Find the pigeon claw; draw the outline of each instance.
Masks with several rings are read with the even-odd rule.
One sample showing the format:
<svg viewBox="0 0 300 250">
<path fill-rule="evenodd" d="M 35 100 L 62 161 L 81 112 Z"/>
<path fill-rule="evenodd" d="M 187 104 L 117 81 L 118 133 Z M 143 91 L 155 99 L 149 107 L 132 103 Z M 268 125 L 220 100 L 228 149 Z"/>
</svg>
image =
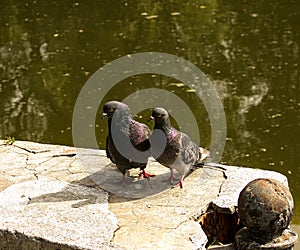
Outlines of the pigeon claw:
<svg viewBox="0 0 300 250">
<path fill-rule="evenodd" d="M 140 179 L 153 177 L 155 175 L 147 173 L 145 170 L 141 170 L 143 171 L 139 174 L 139 177 Z"/>
<path fill-rule="evenodd" d="M 180 188 L 183 188 L 183 182 L 181 179 L 178 183 L 173 186 L 172 185 L 172 189 L 177 187 L 180 186 Z"/>
</svg>

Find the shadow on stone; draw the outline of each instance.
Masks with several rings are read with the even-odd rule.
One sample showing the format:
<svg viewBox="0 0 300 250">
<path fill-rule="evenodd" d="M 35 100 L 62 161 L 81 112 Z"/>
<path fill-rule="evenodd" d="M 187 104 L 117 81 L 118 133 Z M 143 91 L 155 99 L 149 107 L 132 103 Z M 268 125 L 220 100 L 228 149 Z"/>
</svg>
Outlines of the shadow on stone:
<svg viewBox="0 0 300 250">
<path fill-rule="evenodd" d="M 74 191 L 74 185 L 72 184 L 67 185 L 64 189 L 60 191 L 55 193 L 51 193 L 43 194 L 39 196 L 31 198 L 29 196 L 29 200 L 28 204 L 39 203 L 56 202 L 77 201 L 79 201 L 77 203 L 73 203 L 70 207 L 77 208 L 82 207 L 88 205 L 97 203 L 101 203 L 106 202 L 102 199 L 99 199 L 99 196 L 96 196 L 96 194 L 80 193 L 75 194 Z"/>
<path fill-rule="evenodd" d="M 66 182 L 51 180 L 45 178 L 40 180 L 22 182 L 11 186 L 0 193 L 0 224 L 3 229 L 10 229 L 6 232 L 0 230 L 0 243 L 1 249 L 78 249 L 101 249 L 110 245 L 111 240 L 115 231 L 118 227 L 118 221 L 115 215 L 108 209 L 108 193 L 100 189 Z M 14 244 L 22 247 L 13 248 Z"/>
<path fill-rule="evenodd" d="M 47 193 L 36 197 L 30 198 L 29 203 L 65 202 L 68 201 L 79 201 L 72 204 L 73 208 L 82 207 L 91 204 L 99 203 L 103 202 L 94 194 L 80 192 L 82 193 L 74 193 L 74 185 L 81 185 L 85 187 L 93 187 L 95 190 L 100 189 L 126 199 L 117 199 L 118 202 L 139 199 L 155 195 L 171 189 L 174 185 L 170 183 L 170 170 L 156 162 L 152 161 L 150 171 L 156 176 L 145 179 L 139 179 L 139 169 L 132 169 L 126 176 L 126 183 L 122 184 L 122 174 L 117 169 L 114 164 L 109 163 L 102 167 L 98 167 L 99 170 L 91 174 L 86 177 L 72 182 L 58 192 L 54 193 Z M 196 169 L 190 172 L 190 174 L 185 178 L 197 178 L 193 180 L 206 186 L 206 178 L 220 172 L 211 169 L 207 169 Z"/>
<path fill-rule="evenodd" d="M 170 183 L 170 169 L 163 166 L 156 161 L 152 160 L 153 161 L 149 161 L 151 167 L 146 169 L 149 169 L 155 176 L 145 179 L 139 179 L 139 169 L 131 169 L 126 177 L 126 183 L 122 184 L 122 175 L 117 169 L 114 164 L 108 163 L 105 167 L 101 167 L 100 170 L 79 181 L 77 183 L 86 185 L 86 178 L 88 178 L 93 181 L 95 185 L 108 192 L 119 196 L 131 199 L 139 199 L 155 195 L 161 193 L 174 187 L 174 183 Z M 198 168 L 193 169 L 186 177 L 188 179 L 193 177 L 193 182 L 198 183 L 203 183 L 205 186 L 207 177 L 211 177 L 219 174 L 220 170 L 208 168 L 204 167 Z M 175 177 L 179 179 L 179 174 L 175 171 Z"/>
<path fill-rule="evenodd" d="M 34 249 L 61 250 L 76 250 L 83 249 L 78 247 L 69 245 L 52 242 L 49 241 L 40 237 L 30 237 L 23 233 L 15 231 L 13 233 L 8 230 L 2 230 L 0 233 L 0 243 L 1 249 L 5 250 L 16 249 Z M 5 239 L 5 241 L 1 240 Z M 21 246 L 22 248 L 19 247 Z"/>
<path fill-rule="evenodd" d="M 116 168 L 111 166 L 111 164 L 107 164 L 107 165 L 96 172 L 83 179 L 75 182 L 78 184 L 82 184 L 86 185 L 87 181 L 92 180 L 95 185 L 108 192 L 116 195 L 131 199 L 139 199 L 157 194 L 168 190 L 175 185 L 170 183 L 170 170 L 162 166 L 159 163 L 153 162 L 151 164 L 151 170 L 156 176 L 145 179 L 139 179 L 138 172 L 139 174 L 139 169 L 132 169 L 126 177 L 126 183 L 122 183 L 122 175 Z"/>
</svg>

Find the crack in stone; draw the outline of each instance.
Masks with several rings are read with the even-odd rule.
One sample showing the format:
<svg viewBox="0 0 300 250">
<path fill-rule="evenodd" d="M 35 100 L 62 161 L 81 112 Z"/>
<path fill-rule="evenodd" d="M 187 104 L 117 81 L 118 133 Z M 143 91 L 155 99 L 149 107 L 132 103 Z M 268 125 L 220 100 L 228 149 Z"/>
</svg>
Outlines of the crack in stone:
<svg viewBox="0 0 300 250">
<path fill-rule="evenodd" d="M 25 166 L 24 168 L 29 171 L 32 172 L 33 176 L 38 180 L 38 177 L 35 169 L 33 169 L 29 168 L 30 163 L 29 165 L 28 163 L 29 157 L 30 156 L 26 153 L 15 152 L 16 154 L 21 155 L 25 155 L 26 157 L 25 162 Z M 17 177 L 20 175 L 9 175 L 12 177 Z M 13 145 L 15 147 L 19 147 L 14 145 Z M 6 146 L 8 145 L 2 144 Z M 16 183 L 15 181 L 14 184 Z M 2 146 L 1 144 L 0 146 Z"/>
<path fill-rule="evenodd" d="M 183 224 L 192 220 L 188 219 L 185 219 L 187 220 L 182 221 L 175 226 L 174 227 L 160 226 L 153 226 L 160 229 L 177 230 L 175 229 L 177 229 Z"/>
<path fill-rule="evenodd" d="M 72 175 L 75 173 L 71 172 L 68 168 L 59 169 L 54 171 L 50 171 L 52 170 L 50 169 L 54 167 L 51 167 L 47 169 L 44 169 L 38 172 L 34 169 L 35 172 L 34 175 L 38 180 L 38 176 L 42 173 L 45 172 L 52 173 L 56 173 L 65 171 Z M 40 166 L 42 163 L 39 164 L 39 165 Z M 58 180 L 60 179 L 54 178 Z M 51 160 L 50 158 L 49 160 Z"/>
<path fill-rule="evenodd" d="M 39 180 L 39 175 L 43 172 L 48 171 L 52 168 L 50 167 L 49 169 L 45 169 L 41 171 L 37 172 L 36 168 L 41 166 L 45 163 L 57 157 L 73 157 L 77 155 L 75 153 L 67 154 L 57 154 L 47 157 L 49 158 L 37 164 L 28 164 L 29 158 L 29 154 L 17 152 L 14 152 L 18 154 L 24 155 L 26 156 L 25 163 L 25 169 L 30 171 L 37 180 Z M 38 151 L 38 152 L 30 150 L 28 150 L 25 148 L 24 148 L 14 145 L 14 146 L 23 150 L 27 152 L 35 154 L 40 153 L 50 152 L 50 150 Z M 71 174 L 75 174 L 67 168 L 63 168 L 65 169 L 60 169 L 53 172 L 57 172 L 66 171 Z M 69 164 L 69 168 L 71 165 L 72 164 Z M 32 166 L 32 168 L 28 167 L 31 166 Z M 13 175 L 12 177 L 14 177 Z"/>
<path fill-rule="evenodd" d="M 28 149 L 25 148 L 20 146 L 14 145 L 13 146 L 15 147 L 25 151 L 33 154 L 37 154 L 42 153 L 49 152 L 52 150 L 48 150 L 36 151 Z"/>
<path fill-rule="evenodd" d="M 117 232 L 122 228 L 118 225 L 117 224 L 118 228 L 114 230 L 113 235 L 110 241 L 112 243 L 113 242 L 115 238 L 117 233 Z"/>
<path fill-rule="evenodd" d="M 28 149 L 17 145 L 12 145 L 15 147 L 25 151 L 29 153 L 36 154 L 44 153 L 49 152 L 51 152 L 51 150 L 47 150 L 37 151 Z M 55 154 L 51 156 L 51 158 L 58 157 L 73 157 L 77 155 L 76 153 L 64 153 L 60 154 Z M 26 155 L 28 156 L 27 153 Z M 21 154 L 20 152 L 19 154 Z M 93 155 L 92 153 L 91 155 Z"/>
<path fill-rule="evenodd" d="M 48 157 L 49 158 L 41 162 L 39 162 L 37 166 L 40 166 L 45 163 L 53 159 L 54 158 L 63 156 L 61 157 L 72 157 L 76 155 L 77 154 L 63 154 L 59 155 L 52 155 Z"/>
<path fill-rule="evenodd" d="M 226 179 L 228 178 L 226 174 L 226 170 L 228 170 L 222 167 L 211 165 L 213 166 L 204 165 L 206 166 L 203 166 L 204 171 L 206 169 L 212 169 L 223 173 L 223 178 Z"/>
<path fill-rule="evenodd" d="M 218 197 L 219 197 L 222 191 L 222 188 L 228 177 L 226 174 L 226 171 L 227 169 L 219 164 L 209 163 L 207 163 L 209 164 L 202 167 L 204 168 L 208 168 L 217 170 L 222 172 L 223 173 L 223 177 L 224 179 L 220 185 L 219 190 L 217 196 Z"/>
<path fill-rule="evenodd" d="M 74 153 L 69 153 L 71 154 L 60 154 L 52 155 L 52 158 L 59 157 L 70 157 L 70 158 L 75 156 L 78 154 Z"/>
<path fill-rule="evenodd" d="M 36 180 L 40 180 L 39 179 L 38 173 L 33 173 L 33 174 L 36 179 Z"/>
<path fill-rule="evenodd" d="M 225 183 L 227 180 L 227 179 L 226 177 L 220 185 L 217 197 L 220 197 L 221 191 L 222 193 L 222 188 Z"/>
</svg>

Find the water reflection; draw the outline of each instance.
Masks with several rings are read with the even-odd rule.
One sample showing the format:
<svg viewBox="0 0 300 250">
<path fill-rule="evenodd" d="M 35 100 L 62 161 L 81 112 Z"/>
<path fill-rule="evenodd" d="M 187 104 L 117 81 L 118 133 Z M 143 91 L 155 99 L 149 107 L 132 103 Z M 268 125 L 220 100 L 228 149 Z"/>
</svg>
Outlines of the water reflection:
<svg viewBox="0 0 300 250">
<path fill-rule="evenodd" d="M 47 116 L 47 110 L 43 101 L 37 99 L 36 94 L 31 91 L 29 87 L 31 80 L 28 75 L 28 73 L 32 59 L 31 57 L 32 49 L 31 45 L 27 38 L 27 33 L 24 33 L 20 42 L 20 44 L 15 45 L 11 43 L 5 46 L 1 47 L 0 51 L 1 65 L 0 64 L 2 78 L 0 91 L 1 97 L 1 104 L 0 102 L 2 113 L 0 119 L 2 136 L 9 135 L 19 134 L 21 138 L 28 138 L 28 140 L 38 141 L 42 140 L 46 130 L 48 121 Z"/>
<path fill-rule="evenodd" d="M 299 44 L 300 2 L 292 0 L 285 4 L 281 1 L 259 2 L 191 1 L 183 2 L 178 0 L 170 2 L 158 1 L 143 1 L 135 2 L 102 0 L 98 1 L 33 1 L 6 0 L 0 10 L 0 136 L 14 136 L 18 139 L 38 141 L 47 143 L 72 144 L 71 129 L 72 111 L 79 92 L 88 77 L 100 67 L 113 60 L 125 55 L 138 52 L 153 51 L 174 54 L 188 60 L 196 65 L 209 76 L 223 100 L 228 124 L 228 138 L 222 161 L 230 164 L 243 165 L 279 171 L 288 176 L 296 202 L 296 223 L 300 221 L 300 196 L 298 190 L 300 186 L 299 153 L 300 149 L 299 136 L 300 117 Z M 211 138 L 209 120 L 208 116 L 203 105 L 194 93 L 174 79 L 159 75 L 140 75 L 123 81 L 112 89 L 103 102 L 112 99 L 122 99 L 139 89 L 154 87 L 159 87 L 172 92 L 184 100 L 194 112 L 197 122 L 201 124 L 199 133 L 204 146 L 208 146 Z M 99 136 L 99 144 L 103 149 L 106 130 L 106 126 L 97 118 L 96 132 Z M 146 110 L 137 115 L 144 122 L 150 111 Z"/>
</svg>

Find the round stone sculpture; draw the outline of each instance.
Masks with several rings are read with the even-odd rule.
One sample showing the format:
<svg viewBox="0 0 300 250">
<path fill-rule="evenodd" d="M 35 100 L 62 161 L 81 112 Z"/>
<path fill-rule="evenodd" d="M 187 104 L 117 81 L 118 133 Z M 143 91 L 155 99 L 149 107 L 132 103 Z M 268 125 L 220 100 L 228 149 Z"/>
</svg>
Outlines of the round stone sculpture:
<svg viewBox="0 0 300 250">
<path fill-rule="evenodd" d="M 247 184 L 240 194 L 238 201 L 238 213 L 241 221 L 244 226 L 247 227 L 247 231 L 259 242 L 265 242 L 271 239 L 273 239 L 281 235 L 282 233 L 289 225 L 293 215 L 294 202 L 291 194 L 289 190 L 285 185 L 278 181 L 273 179 L 256 179 Z"/>
</svg>

